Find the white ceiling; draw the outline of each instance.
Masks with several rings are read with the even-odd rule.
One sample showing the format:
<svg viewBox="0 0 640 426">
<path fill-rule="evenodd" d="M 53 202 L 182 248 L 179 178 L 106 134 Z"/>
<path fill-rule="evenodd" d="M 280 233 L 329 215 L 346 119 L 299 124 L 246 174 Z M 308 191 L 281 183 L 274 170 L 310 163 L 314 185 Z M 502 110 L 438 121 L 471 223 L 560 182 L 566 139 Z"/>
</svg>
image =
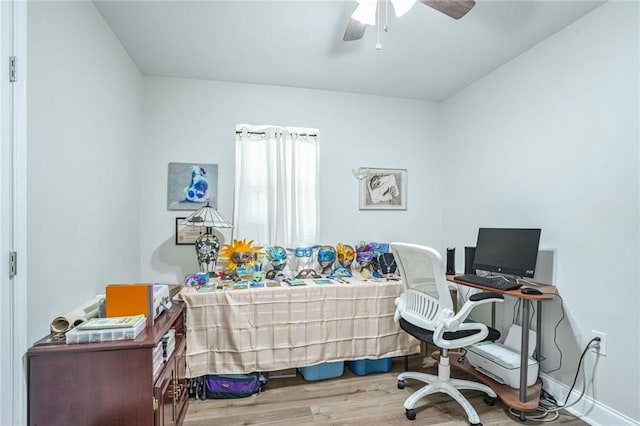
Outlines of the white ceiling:
<svg viewBox="0 0 640 426">
<path fill-rule="evenodd" d="M 381 34 L 382 50 L 376 50 L 377 27 L 368 27 L 363 40 L 344 42 L 342 38 L 347 22 L 356 5 L 356 1 L 187 1 L 93 1 L 143 74 L 320 89 L 441 101 L 525 51 L 600 5 L 603 1 L 553 0 L 476 0 L 476 5 L 463 19 L 455 20 L 418 2 L 403 18 L 389 17 L 390 32 Z"/>
</svg>

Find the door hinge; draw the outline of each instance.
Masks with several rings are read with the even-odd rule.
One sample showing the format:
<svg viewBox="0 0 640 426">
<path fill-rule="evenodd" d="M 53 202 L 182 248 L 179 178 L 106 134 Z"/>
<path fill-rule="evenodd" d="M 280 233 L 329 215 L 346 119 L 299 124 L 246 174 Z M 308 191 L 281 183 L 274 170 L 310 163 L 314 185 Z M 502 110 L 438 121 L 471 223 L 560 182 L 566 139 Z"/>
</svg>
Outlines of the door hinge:
<svg viewBox="0 0 640 426">
<path fill-rule="evenodd" d="M 16 65 L 17 59 L 15 56 L 11 56 L 10 59 L 10 68 L 9 72 L 10 82 L 16 82 L 17 80 L 17 76 Z"/>
<path fill-rule="evenodd" d="M 10 252 L 9 255 L 9 277 L 12 278 L 16 276 L 17 274 L 17 252 Z"/>
<path fill-rule="evenodd" d="M 153 411 L 158 411 L 158 401 L 156 397 L 154 396 L 152 400 L 153 400 Z"/>
</svg>

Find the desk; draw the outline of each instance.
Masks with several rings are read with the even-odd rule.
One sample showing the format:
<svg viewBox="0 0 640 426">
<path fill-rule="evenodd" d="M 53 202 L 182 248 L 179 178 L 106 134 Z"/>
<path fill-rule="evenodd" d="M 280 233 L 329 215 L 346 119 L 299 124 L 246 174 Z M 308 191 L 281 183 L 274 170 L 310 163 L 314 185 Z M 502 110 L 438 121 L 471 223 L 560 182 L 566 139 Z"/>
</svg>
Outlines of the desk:
<svg viewBox="0 0 640 426">
<path fill-rule="evenodd" d="M 524 420 L 523 411 L 533 411 L 537 408 L 541 385 L 539 379 L 535 385 L 528 389 L 526 384 L 528 364 L 527 357 L 529 344 L 530 314 L 529 303 L 522 303 L 522 315 L 521 324 L 522 328 L 521 345 L 520 385 L 517 399 L 513 397 L 513 390 L 507 386 L 499 384 L 488 377 L 478 372 L 466 362 L 461 368 L 475 377 L 491 386 L 505 404 L 522 412 L 519 419 Z M 454 283 L 487 291 L 536 302 L 536 319 L 537 323 L 535 360 L 540 361 L 541 345 L 541 324 L 542 320 L 541 307 L 541 302 L 553 300 L 556 293 L 555 287 L 550 285 L 539 285 L 535 286 L 543 293 L 539 295 L 524 294 L 519 290 L 504 291 L 456 280 L 454 276 L 447 276 L 447 280 Z M 492 310 L 492 326 L 494 326 L 495 318 L 494 312 Z"/>
<path fill-rule="evenodd" d="M 181 292 L 187 308 L 187 355 L 187 377 L 196 377 L 208 374 L 224 374 L 279 370 L 313 365 L 325 362 L 401 356 L 420 352 L 420 343 L 399 328 L 393 320 L 395 309 L 394 301 L 403 291 L 402 281 L 364 282 L 351 277 L 350 284 L 337 283 L 320 285 L 305 279 L 307 285 L 291 287 L 286 284 L 280 286 L 256 289 L 200 291 L 187 287 Z"/>
</svg>

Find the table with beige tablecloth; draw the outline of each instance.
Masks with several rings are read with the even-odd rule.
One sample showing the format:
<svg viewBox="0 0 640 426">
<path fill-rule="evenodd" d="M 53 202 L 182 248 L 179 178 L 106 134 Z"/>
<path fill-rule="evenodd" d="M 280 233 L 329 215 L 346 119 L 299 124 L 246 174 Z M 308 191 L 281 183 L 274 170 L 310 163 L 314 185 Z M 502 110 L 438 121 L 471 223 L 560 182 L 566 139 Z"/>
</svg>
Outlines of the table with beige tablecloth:
<svg viewBox="0 0 640 426">
<path fill-rule="evenodd" d="M 191 288 L 182 289 L 182 297 L 186 303 L 187 345 L 187 377 L 196 377 L 208 374 L 227 374 L 257 371 L 271 371 L 314 365 L 325 362 L 345 360 L 374 359 L 412 354 L 421 351 L 419 342 L 400 329 L 393 319 L 395 309 L 394 300 L 403 290 L 401 281 L 360 281 L 353 279 L 349 283 L 315 284 L 313 280 L 305 280 L 308 285 L 292 287 L 284 284 L 280 287 L 251 289 L 202 291 Z"/>
</svg>

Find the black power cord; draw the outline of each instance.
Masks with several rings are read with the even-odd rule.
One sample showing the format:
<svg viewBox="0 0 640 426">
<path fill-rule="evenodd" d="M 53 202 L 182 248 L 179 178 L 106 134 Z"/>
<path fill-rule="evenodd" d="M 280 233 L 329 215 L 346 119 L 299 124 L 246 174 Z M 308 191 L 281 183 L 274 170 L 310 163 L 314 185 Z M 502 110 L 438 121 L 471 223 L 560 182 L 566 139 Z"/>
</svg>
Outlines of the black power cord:
<svg viewBox="0 0 640 426">
<path fill-rule="evenodd" d="M 559 294 L 555 294 L 560 300 L 561 317 L 556 323 L 554 327 L 554 332 L 553 343 L 559 354 L 559 363 L 557 367 L 550 370 L 546 370 L 542 368 L 542 361 L 546 360 L 546 356 L 544 359 L 540 358 L 540 370 L 547 374 L 557 371 L 562 367 L 563 357 L 562 351 L 557 341 L 558 333 L 558 328 L 566 316 L 562 298 Z M 513 305 L 512 320 L 512 324 L 520 325 L 521 307 L 522 299 L 520 299 Z M 536 307 L 529 302 L 532 307 L 531 312 L 530 325 L 533 321 Z"/>
<path fill-rule="evenodd" d="M 581 355 L 579 361 L 578 368 L 574 377 L 574 380 L 565 400 L 562 406 L 559 406 L 559 408 L 566 408 L 570 406 L 575 405 L 583 396 L 585 392 L 586 388 L 586 383 L 584 384 L 582 392 L 578 399 L 571 404 L 567 405 L 568 400 L 576 384 L 578 378 L 578 374 L 580 370 L 584 356 L 590 348 L 592 343 L 597 342 L 598 346 L 601 340 L 600 337 L 593 337 L 586 346 Z"/>
<path fill-rule="evenodd" d="M 564 305 L 562 297 L 558 294 L 555 295 L 560 299 L 560 307 L 562 314 L 561 318 L 558 321 L 554 327 L 554 335 L 553 342 L 555 346 L 558 351 L 560 359 L 559 358 L 559 363 L 558 367 L 547 371 L 541 370 L 546 374 L 548 374 L 556 371 L 560 369 L 562 365 L 563 354 L 557 342 L 557 331 L 560 324 L 565 317 Z"/>
<path fill-rule="evenodd" d="M 567 404 L 570 396 L 576 384 L 585 354 L 593 346 L 591 345 L 595 342 L 598 346 L 600 342 L 600 337 L 594 337 L 588 342 L 579 359 L 578 365 L 572 385 L 568 392 L 564 402 L 562 405 L 558 405 L 556 400 L 553 396 L 543 389 L 541 390 L 541 402 L 537 409 L 539 411 L 543 414 L 532 416 L 525 416 L 525 420 L 530 420 L 542 422 L 550 422 L 556 420 L 559 416 L 558 411 L 568 408 L 578 403 L 584 395 L 586 391 L 586 379 L 583 384 L 583 388 L 580 395 L 577 400 L 573 401 L 571 404 Z M 520 413 L 510 408 L 508 411 L 511 415 L 520 417 Z M 549 401 L 551 404 L 547 406 L 542 401 Z M 554 414 L 553 418 L 546 418 L 550 414 Z"/>
</svg>

